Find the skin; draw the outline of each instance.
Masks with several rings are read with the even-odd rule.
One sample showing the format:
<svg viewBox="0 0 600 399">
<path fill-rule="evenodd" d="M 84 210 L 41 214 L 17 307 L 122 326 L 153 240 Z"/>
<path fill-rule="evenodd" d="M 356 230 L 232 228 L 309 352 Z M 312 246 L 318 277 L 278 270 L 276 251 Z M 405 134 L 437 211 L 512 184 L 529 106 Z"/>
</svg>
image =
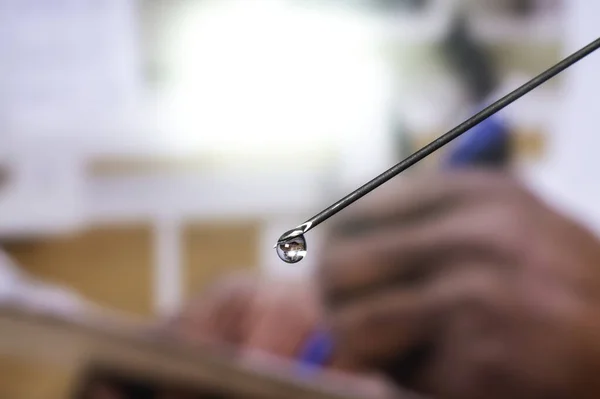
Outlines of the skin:
<svg viewBox="0 0 600 399">
<path fill-rule="evenodd" d="M 590 232 L 553 210 L 510 177 L 492 172 L 454 172 L 392 182 L 342 212 L 332 221 L 318 275 L 322 299 L 339 349 L 356 367 L 383 371 L 398 384 L 429 397 L 447 399 L 600 398 L 600 275 L 600 243 Z"/>
<path fill-rule="evenodd" d="M 300 346 L 319 320 L 319 309 L 315 294 L 307 284 L 285 281 L 265 281 L 254 275 L 248 274 L 236 274 L 226 276 L 213 284 L 205 291 L 185 304 L 179 313 L 161 325 L 153 334 L 171 337 L 195 345 L 231 348 L 241 362 L 266 363 L 274 362 L 271 356 L 279 358 L 292 359 L 297 356 Z M 110 384 L 99 384 L 91 389 L 90 399 L 126 399 L 124 393 Z M 162 396 L 183 399 L 188 396 L 167 392 Z"/>
<path fill-rule="evenodd" d="M 231 275 L 217 282 L 205 292 L 187 304 L 182 311 L 170 324 L 169 328 L 178 338 L 189 342 L 193 342 L 232 346 L 236 348 L 239 355 L 243 357 L 261 353 L 287 358 L 294 358 L 299 352 L 301 345 L 317 324 L 320 317 L 320 312 L 316 297 L 309 285 L 297 282 L 283 281 L 274 282 L 261 280 L 258 276 L 246 275 Z"/>
<path fill-rule="evenodd" d="M 298 357 L 306 340 L 315 329 L 326 322 L 323 316 L 322 308 L 312 281 L 265 280 L 253 275 L 242 274 L 226 276 L 215 283 L 206 291 L 190 302 L 182 309 L 181 313 L 168 324 L 167 330 L 183 341 L 219 346 L 226 345 L 234 348 L 240 361 L 255 365 L 271 366 L 276 369 L 290 366 L 286 363 L 279 365 L 280 360 L 295 361 Z M 400 395 L 388 382 L 377 375 L 360 369 L 340 352 L 334 352 L 333 357 L 324 367 L 330 378 L 341 381 L 341 385 L 350 386 L 372 398 L 417 398 L 404 392 Z"/>
<path fill-rule="evenodd" d="M 260 281 L 251 275 L 242 274 L 232 276 L 218 281 L 201 294 L 186 303 L 178 314 L 166 323 L 165 331 L 187 342 L 203 344 L 224 345 L 233 345 L 237 346 L 242 345 L 249 327 L 249 312 L 257 295 L 257 287 Z"/>
</svg>

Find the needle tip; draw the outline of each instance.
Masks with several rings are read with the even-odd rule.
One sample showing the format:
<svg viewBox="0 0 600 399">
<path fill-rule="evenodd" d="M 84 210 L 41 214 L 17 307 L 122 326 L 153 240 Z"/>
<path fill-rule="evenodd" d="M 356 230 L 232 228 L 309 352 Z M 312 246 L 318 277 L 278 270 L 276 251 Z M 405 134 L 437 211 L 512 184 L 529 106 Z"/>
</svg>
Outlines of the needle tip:
<svg viewBox="0 0 600 399">
<path fill-rule="evenodd" d="M 296 237 L 301 236 L 304 234 L 304 230 L 301 228 L 297 227 L 293 229 L 288 231 L 281 235 L 274 246 L 274 248 L 278 248 L 276 247 L 281 243 L 289 240 L 292 238 Z"/>
</svg>

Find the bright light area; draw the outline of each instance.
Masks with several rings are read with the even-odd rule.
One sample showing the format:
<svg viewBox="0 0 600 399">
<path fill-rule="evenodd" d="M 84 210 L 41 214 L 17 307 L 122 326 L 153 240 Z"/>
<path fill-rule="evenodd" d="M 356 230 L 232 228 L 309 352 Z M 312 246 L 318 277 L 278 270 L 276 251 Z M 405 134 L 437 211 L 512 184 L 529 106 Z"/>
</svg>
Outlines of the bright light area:
<svg viewBox="0 0 600 399">
<path fill-rule="evenodd" d="M 329 158 L 339 143 L 373 133 L 368 130 L 381 126 L 381 119 L 391 87 L 379 43 L 377 25 L 365 17 L 339 8 L 326 9 L 301 7 L 282 0 L 219 1 L 208 6 L 200 4 L 187 9 L 174 24 L 167 47 L 170 51 L 168 57 L 173 78 L 166 101 L 169 124 L 174 134 L 170 136 L 171 145 L 178 149 L 193 148 L 204 153 L 265 160 L 293 157 L 297 161 L 307 158 Z"/>
</svg>

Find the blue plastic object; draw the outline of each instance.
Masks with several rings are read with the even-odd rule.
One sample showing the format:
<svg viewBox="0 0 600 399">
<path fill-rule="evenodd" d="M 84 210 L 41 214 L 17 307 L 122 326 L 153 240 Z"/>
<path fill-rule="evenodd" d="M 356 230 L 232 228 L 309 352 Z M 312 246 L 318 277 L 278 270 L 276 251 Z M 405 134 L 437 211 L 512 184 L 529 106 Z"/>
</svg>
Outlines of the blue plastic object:
<svg viewBox="0 0 600 399">
<path fill-rule="evenodd" d="M 306 342 L 300 354 L 299 359 L 300 366 L 303 371 L 312 371 L 317 370 L 326 365 L 330 360 L 333 353 L 334 344 L 330 334 L 326 331 L 322 330 L 318 330 L 312 333 Z"/>
<path fill-rule="evenodd" d="M 446 169 L 453 169 L 465 167 L 475 167 L 479 165 L 492 165 L 503 168 L 510 158 L 510 130 L 507 124 L 499 117 L 493 116 L 472 129 L 463 136 L 454 146 L 450 148 L 447 158 L 443 160 L 442 167 Z"/>
</svg>

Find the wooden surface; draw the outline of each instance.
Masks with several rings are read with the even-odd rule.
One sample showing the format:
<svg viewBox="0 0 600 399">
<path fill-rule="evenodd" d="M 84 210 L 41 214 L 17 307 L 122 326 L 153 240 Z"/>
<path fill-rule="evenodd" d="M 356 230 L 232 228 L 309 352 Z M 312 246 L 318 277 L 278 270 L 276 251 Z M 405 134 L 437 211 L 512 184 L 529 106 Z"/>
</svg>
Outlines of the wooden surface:
<svg viewBox="0 0 600 399">
<path fill-rule="evenodd" d="M 108 308 L 147 318 L 154 318 L 153 299 L 154 260 L 153 233 L 151 225 L 118 225 L 92 228 L 77 234 L 61 237 L 51 237 L 32 241 L 5 243 L 4 247 L 20 266 L 37 278 L 74 289 L 86 298 Z M 259 224 L 255 222 L 237 222 L 233 223 L 188 223 L 182 231 L 182 287 L 185 297 L 191 297 L 213 280 L 225 273 L 241 269 L 256 269 L 258 265 Z M 0 358 L 0 399 L 9 398 L 53 399 L 62 397 L 56 393 L 64 384 L 64 374 L 59 370 Z M 231 237 L 242 237 L 235 247 L 231 247 Z M 41 373 L 50 369 L 52 373 Z"/>
<path fill-rule="evenodd" d="M 87 298 L 103 306 L 121 311 L 149 317 L 154 314 L 153 304 L 154 254 L 152 225 L 116 225 L 92 228 L 71 236 L 47 238 L 40 240 L 4 244 L 4 248 L 23 269 L 40 279 L 72 288 Z M 259 270 L 260 221 L 236 221 L 207 223 L 189 222 L 182 226 L 181 236 L 182 270 L 181 287 L 185 297 L 193 296 L 218 277 L 231 272 L 243 270 Z"/>
<path fill-rule="evenodd" d="M 66 394 L 70 389 L 73 383 L 73 374 L 74 370 L 68 365 L 61 365 L 51 364 L 41 361 L 34 361 L 17 357 L 2 356 L 0 351 L 0 398 L 13 399 L 64 399 Z"/>
<path fill-rule="evenodd" d="M 52 368 L 78 365 L 78 371 L 85 371 L 89 365 L 109 370 L 128 378 L 141 378 L 156 384 L 163 383 L 171 387 L 180 386 L 204 392 L 208 390 L 222 397 L 280 399 L 349 399 L 374 396 L 360 395 L 360 388 L 345 377 L 321 375 L 309 380 L 293 379 L 288 364 L 280 363 L 276 367 L 260 368 L 233 362 L 222 352 L 185 346 L 179 343 L 148 336 L 141 325 L 117 325 L 114 320 L 75 320 L 51 314 L 45 314 L 5 304 L 0 306 L 0 356 L 22 359 L 40 364 L 53 364 Z M 75 392 L 67 388 L 65 395 Z M 84 375 L 74 371 L 73 376 Z M 60 397 L 55 395 L 51 399 Z"/>
<path fill-rule="evenodd" d="M 183 261 L 182 286 L 185 297 L 192 297 L 217 278 L 225 274 L 242 270 L 258 270 L 260 259 L 259 247 L 260 243 L 260 221 L 236 221 L 228 223 L 224 222 L 218 223 L 188 223 L 183 227 L 182 236 Z"/>
<path fill-rule="evenodd" d="M 34 241 L 7 243 L 2 246 L 13 257 L 18 265 L 39 279 L 72 288 L 90 300 L 106 307 L 134 314 L 148 316 L 153 315 L 153 238 L 151 225 L 140 224 L 96 227 L 71 236 L 51 237 Z"/>
</svg>

